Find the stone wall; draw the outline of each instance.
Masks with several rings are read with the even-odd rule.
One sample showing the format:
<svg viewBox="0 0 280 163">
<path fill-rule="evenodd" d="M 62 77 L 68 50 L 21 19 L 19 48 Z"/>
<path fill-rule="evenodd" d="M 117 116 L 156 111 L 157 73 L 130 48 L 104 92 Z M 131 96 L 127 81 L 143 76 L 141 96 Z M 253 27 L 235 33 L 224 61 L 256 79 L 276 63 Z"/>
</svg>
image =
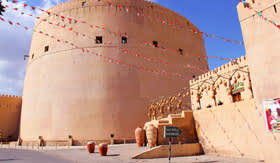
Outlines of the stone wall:
<svg viewBox="0 0 280 163">
<path fill-rule="evenodd" d="M 248 100 L 253 98 L 253 94 L 251 86 L 251 82 L 249 69 L 247 65 L 246 57 L 244 56 L 229 63 L 215 69 L 214 70 L 197 77 L 196 79 L 190 80 L 190 86 L 192 109 L 195 110 L 209 108 L 221 105 L 229 104 L 241 100 Z M 236 96 L 240 93 L 240 99 Z"/>
<path fill-rule="evenodd" d="M 0 141 L 14 141 L 18 139 L 19 132 L 20 118 L 21 108 L 22 102 L 22 98 L 17 96 L 0 95 Z"/>
</svg>

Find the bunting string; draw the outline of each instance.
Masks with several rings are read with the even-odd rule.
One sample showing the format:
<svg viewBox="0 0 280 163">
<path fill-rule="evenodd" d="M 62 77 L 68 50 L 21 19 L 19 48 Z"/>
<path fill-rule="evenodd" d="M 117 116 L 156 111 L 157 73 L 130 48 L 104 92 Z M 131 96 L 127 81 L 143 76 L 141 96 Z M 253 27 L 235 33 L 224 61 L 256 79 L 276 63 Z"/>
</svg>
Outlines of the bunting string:
<svg viewBox="0 0 280 163">
<path fill-rule="evenodd" d="M 68 30 L 73 32 L 77 35 L 84 36 L 82 37 L 87 37 L 93 40 L 95 40 L 95 39 L 91 37 L 73 30 L 73 27 L 69 26 L 67 28 L 67 25 L 59 22 L 60 23 L 53 23 L 51 22 L 47 19 L 43 19 L 39 17 L 37 17 L 33 16 L 37 19 L 41 19 L 43 22 L 47 22 L 52 25 L 60 26 L 63 28 L 68 29 Z M 191 53 L 185 52 L 181 55 L 189 56 L 190 55 L 194 56 L 198 58 L 213 58 L 220 59 L 226 61 L 233 61 L 234 59 L 229 58 L 225 58 L 217 56 L 208 56 Z M 177 55 L 178 51 L 178 50 L 170 48 L 167 48 L 163 46 L 158 46 L 157 49 L 161 49 L 162 52 L 167 52 L 168 50 L 174 52 L 176 52 L 172 54 Z M 111 31 L 99 26 L 95 25 L 91 25 L 90 27 L 92 28 L 96 28 L 97 29 L 106 31 L 110 33 L 110 34 L 119 35 L 115 32 L 111 32 Z M 157 48 L 151 43 L 146 42 L 148 41 L 141 41 L 145 46 L 149 46 L 153 48 Z M 34 16 L 31 14 L 26 14 L 23 12 L 21 12 L 21 16 L 22 15 Z M 186 68 L 192 68 L 192 66 L 188 65 L 187 64 Z M 13 8 L 13 10 L 18 11 L 19 11 L 18 8 Z M 6 5 L 5 7 L 7 8 L 10 7 Z M 130 39 L 134 40 L 136 39 L 132 38 Z M 206 70 L 201 70 L 204 71 Z M 122 36 L 121 34 L 120 36 Z M 139 56 L 138 54 L 137 56 Z"/>
<path fill-rule="evenodd" d="M 158 18 L 155 20 L 153 19 L 151 15 L 145 14 L 143 13 L 145 12 L 140 12 L 138 11 L 132 12 L 130 8 L 114 3 L 110 1 L 101 0 L 97 0 L 97 2 L 102 2 L 110 7 L 120 9 L 118 10 L 122 11 L 126 13 L 132 13 L 138 15 L 136 16 L 141 16 L 150 20 L 153 22 L 155 22 L 156 21 L 161 23 L 162 24 L 174 27 L 178 30 L 184 30 L 188 32 L 191 32 L 195 34 L 201 34 L 205 36 L 207 38 L 214 38 L 223 40 L 224 42 L 237 44 L 242 45 L 243 45 L 243 42 L 234 40 L 228 39 L 224 37 L 219 36 L 215 34 L 211 34 L 204 32 L 199 31 L 195 29 L 192 29 L 186 28 L 183 26 L 169 21 L 165 18 Z M 50 15 L 54 15 L 61 18 L 62 20 L 66 20 L 70 22 L 69 23 L 73 22 L 75 24 L 79 23 L 86 24 L 90 26 L 91 26 L 91 24 L 85 21 L 78 21 L 77 19 L 59 15 L 59 14 L 48 11 L 45 10 L 37 7 L 28 5 L 27 3 L 23 3 L 24 8 L 29 6 L 32 10 L 38 9 L 39 11 L 46 12 L 50 17 Z M 17 3 L 17 1 L 16 0 L 12 0 L 12 3 Z M 10 0 L 6 0 L 7 2 Z"/>
<path fill-rule="evenodd" d="M 242 3 L 243 3 L 244 8 L 247 8 L 253 11 L 266 22 L 268 22 L 273 25 L 279 29 L 280 29 L 280 24 L 278 24 L 274 21 L 266 17 L 261 13 L 263 12 L 260 12 L 254 9 L 250 3 L 246 2 L 246 0 L 238 0 Z"/>
<path fill-rule="evenodd" d="M 198 67 L 190 65 L 191 64 L 183 64 L 185 65 L 179 64 L 175 64 L 168 61 L 164 61 L 164 60 L 153 57 L 146 56 L 142 54 L 137 53 L 134 51 L 123 48 L 120 47 L 120 51 L 125 54 L 134 56 L 139 57 L 146 60 L 150 62 L 158 63 L 166 65 L 168 65 L 176 67 L 180 67 L 188 70 L 193 69 L 200 70 L 198 71 L 204 72 L 208 70 L 206 69 L 202 69 Z M 95 39 L 85 34 L 80 33 L 72 29 L 74 28 L 70 27 L 67 28 L 67 25 L 62 23 L 55 23 L 51 22 L 46 19 L 42 19 L 39 17 L 35 17 L 38 19 L 40 19 L 44 22 L 46 22 L 51 25 L 56 25 L 54 26 L 60 27 L 67 30 L 71 31 L 77 35 L 89 38 L 90 39 L 95 41 Z M 113 46 L 113 43 L 111 42 L 104 42 L 103 45 Z M 21 15 L 25 15 L 32 16 L 32 14 L 26 14 L 23 12 L 21 12 Z M 148 43 L 146 42 L 144 43 L 148 46 L 154 47 L 152 45 L 148 45 Z M 18 10 L 17 8 L 13 10 L 15 10 L 15 11 L 19 11 Z M 5 7 L 8 8 L 8 6 Z"/>
<path fill-rule="evenodd" d="M 132 68 L 146 72 L 157 74 L 168 77 L 175 77 L 182 80 L 187 81 L 188 81 L 188 77 L 184 76 L 181 74 L 177 73 L 173 73 L 167 72 L 164 70 L 155 70 L 150 68 L 142 67 L 144 66 L 139 66 L 127 63 L 123 61 L 112 58 L 95 52 L 92 52 L 87 48 L 80 47 L 69 41 L 60 39 L 55 37 L 54 35 L 51 35 L 42 31 L 38 31 L 34 29 L 33 31 L 28 27 L 24 26 L 23 27 L 21 23 L 17 22 L 15 23 L 10 20 L 6 20 L 2 17 L 0 17 L 0 20 L 4 22 L 6 22 L 11 25 L 14 25 L 21 26 L 26 30 L 28 30 L 32 32 L 35 32 L 40 34 L 51 38 L 56 40 L 57 42 L 61 43 L 68 44 L 77 49 L 80 49 L 83 53 L 93 54 L 91 55 L 97 56 L 110 63 L 114 63 L 116 64 L 125 66 L 129 68 Z M 30 63 L 31 63 L 40 58 L 45 56 L 47 55 L 40 55 L 42 56 L 38 56 L 31 60 Z"/>
</svg>

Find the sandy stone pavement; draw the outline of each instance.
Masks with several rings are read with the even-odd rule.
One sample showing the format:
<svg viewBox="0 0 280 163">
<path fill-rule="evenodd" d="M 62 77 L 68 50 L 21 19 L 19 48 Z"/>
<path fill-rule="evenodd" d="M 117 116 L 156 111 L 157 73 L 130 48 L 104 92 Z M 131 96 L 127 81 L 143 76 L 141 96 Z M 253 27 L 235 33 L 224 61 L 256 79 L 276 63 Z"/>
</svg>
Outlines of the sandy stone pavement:
<svg viewBox="0 0 280 163">
<path fill-rule="evenodd" d="M 123 145 L 109 145 L 108 156 L 100 156 L 99 152 L 97 148 L 95 149 L 95 153 L 91 154 L 88 153 L 86 147 L 49 147 L 40 148 L 22 147 L 12 148 L 4 147 L 0 148 L 0 162 L 16 163 L 25 162 L 30 162 L 49 163 L 58 162 L 65 163 L 69 162 L 86 163 L 92 162 L 90 163 L 161 163 L 168 162 L 168 158 L 154 159 L 131 159 L 131 157 L 148 149 L 147 147 L 139 148 L 134 144 L 127 144 Z M 171 161 L 173 163 L 257 163 L 263 161 L 241 158 L 218 157 L 214 156 L 202 155 L 201 156 L 181 157 L 172 158 Z"/>
</svg>

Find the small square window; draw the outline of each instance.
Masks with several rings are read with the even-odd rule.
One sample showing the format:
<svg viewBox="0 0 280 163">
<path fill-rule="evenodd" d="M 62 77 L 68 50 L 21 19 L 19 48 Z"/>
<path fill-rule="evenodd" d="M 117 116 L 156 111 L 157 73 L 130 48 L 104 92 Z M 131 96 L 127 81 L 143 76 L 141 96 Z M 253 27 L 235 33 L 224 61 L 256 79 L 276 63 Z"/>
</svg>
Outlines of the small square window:
<svg viewBox="0 0 280 163">
<path fill-rule="evenodd" d="M 127 44 L 127 37 L 122 37 L 122 44 Z"/>
<path fill-rule="evenodd" d="M 183 55 L 183 49 L 180 49 L 179 47 L 178 52 L 180 55 Z"/>
<path fill-rule="evenodd" d="M 194 75 L 191 77 L 195 78 L 197 76 Z"/>
<path fill-rule="evenodd" d="M 102 44 L 103 42 L 102 36 L 96 36 L 96 44 Z"/>
<path fill-rule="evenodd" d="M 82 7 L 86 7 L 87 3 L 86 5 L 86 2 L 82 2 Z"/>
<path fill-rule="evenodd" d="M 44 52 L 48 52 L 49 50 L 49 46 L 45 46 L 44 51 Z"/>
<path fill-rule="evenodd" d="M 157 41 L 153 41 L 153 45 L 154 47 L 158 47 L 158 42 Z"/>
</svg>

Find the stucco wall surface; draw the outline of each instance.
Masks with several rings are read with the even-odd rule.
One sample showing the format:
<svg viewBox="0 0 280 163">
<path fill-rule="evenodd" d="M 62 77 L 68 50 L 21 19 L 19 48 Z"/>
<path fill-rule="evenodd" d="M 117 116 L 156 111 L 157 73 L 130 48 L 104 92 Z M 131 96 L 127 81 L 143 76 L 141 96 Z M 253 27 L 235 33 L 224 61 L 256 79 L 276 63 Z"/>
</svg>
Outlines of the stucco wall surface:
<svg viewBox="0 0 280 163">
<path fill-rule="evenodd" d="M 245 45 L 246 51 L 246 55 L 248 59 L 248 64 L 251 72 L 252 80 L 252 85 L 258 110 L 261 111 L 263 110 L 263 100 L 279 98 L 280 87 L 279 86 L 280 79 L 279 77 L 280 73 L 279 72 L 280 66 L 278 62 L 280 59 L 279 51 L 280 51 L 279 41 L 280 39 L 280 30 L 270 23 L 259 16 L 253 11 L 243 7 L 240 3 L 237 8 L 242 29 Z M 260 12 L 264 16 L 278 24 L 280 24 L 280 0 L 256 0 L 253 4 L 251 0 L 247 0 L 254 9 Z M 276 153 L 272 152 L 270 153 L 266 153 L 266 160 L 274 162 L 279 162 L 279 157 Z M 269 151 L 273 149 L 279 148 L 278 144 L 263 150 Z M 275 135 L 279 136 L 279 133 L 275 134 Z"/>
<path fill-rule="evenodd" d="M 134 131 L 137 126 L 143 125 L 147 118 L 145 111 L 152 99 L 161 95 L 168 96 L 186 85 L 186 81 L 173 77 L 162 76 L 154 73 L 144 72 L 116 64 L 106 62 L 101 58 L 94 55 L 82 52 L 81 48 L 87 48 L 93 52 L 139 66 L 173 73 L 177 72 L 185 76 L 185 80 L 189 80 L 194 75 L 198 75 L 208 70 L 207 59 L 206 61 L 204 43 L 202 35 L 187 31 L 181 31 L 159 22 L 148 19 L 132 13 L 140 11 L 150 15 L 156 20 L 160 17 L 164 17 L 187 28 L 198 29 L 186 19 L 171 11 L 158 5 L 140 0 L 117 0 L 112 2 L 131 8 L 129 14 L 114 7 L 110 7 L 107 3 L 94 1 L 87 1 L 86 6 L 82 8 L 82 0 L 73 0 L 58 5 L 50 9 L 51 12 L 76 19 L 80 22 L 85 21 L 93 25 L 97 25 L 119 33 L 115 35 L 104 30 L 92 28 L 82 23 L 68 24 L 53 14 L 49 16 L 45 13 L 40 16 L 54 23 L 65 23 L 75 31 L 82 33 L 90 37 L 83 37 L 63 28 L 55 26 L 43 21 L 38 21 L 35 26 L 35 30 L 42 31 L 62 40 L 66 40 L 75 44 L 80 48 L 73 47 L 68 44 L 62 44 L 51 38 L 37 33 L 33 33 L 29 62 L 27 66 L 23 95 L 23 101 L 21 131 L 20 135 L 23 141 L 37 140 L 40 135 L 45 140 L 67 140 L 69 134 L 76 140 L 107 140 L 113 133 L 116 139 L 129 139 L 134 138 Z M 200 58 L 191 55 L 185 56 L 180 55 L 176 52 L 168 52 L 142 44 L 143 39 L 148 42 L 157 41 L 161 45 L 176 49 L 181 48 L 186 52 L 200 54 Z M 180 66 L 170 66 L 147 61 L 135 56 L 123 53 L 119 48 L 124 48 L 151 57 L 160 58 Z M 95 44 L 95 36 L 103 36 L 103 42 L 111 42 L 111 45 L 106 44 Z M 192 69 L 185 69 L 179 68 L 186 64 L 197 67 L 204 70 Z M 121 44 L 121 36 L 127 36 L 128 44 Z M 44 47 L 49 45 L 49 51 L 44 53 Z"/>
<path fill-rule="evenodd" d="M 208 109 L 196 110 L 193 112 L 197 130 L 197 133 L 200 141 L 206 154 L 211 154 L 223 156 L 243 157 L 264 160 L 267 162 L 279 162 L 279 152 L 280 138 L 278 134 L 269 133 L 266 131 L 264 118 L 262 117 L 262 113 L 257 110 L 255 103 L 253 99 L 239 102 L 233 104 L 229 104 Z"/>
</svg>

